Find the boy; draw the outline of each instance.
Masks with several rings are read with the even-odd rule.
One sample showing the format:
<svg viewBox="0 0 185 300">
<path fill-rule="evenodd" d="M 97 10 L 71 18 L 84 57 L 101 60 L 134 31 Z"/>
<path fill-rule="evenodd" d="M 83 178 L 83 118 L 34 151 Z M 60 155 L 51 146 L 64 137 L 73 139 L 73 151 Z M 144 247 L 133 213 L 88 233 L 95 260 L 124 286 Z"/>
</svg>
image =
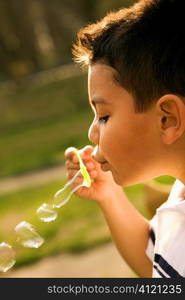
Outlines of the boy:
<svg viewBox="0 0 185 300">
<path fill-rule="evenodd" d="M 183 0 L 143 0 L 128 9 L 123 9 L 109 14 L 100 22 L 88 26 L 80 31 L 74 49 L 74 54 L 77 61 L 88 66 L 88 82 L 89 100 L 95 116 L 89 131 L 89 139 L 96 147 L 87 146 L 81 150 L 81 155 L 93 180 L 91 188 L 80 188 L 76 193 L 81 197 L 92 199 L 98 203 L 104 214 L 113 238 L 119 251 L 127 262 L 140 277 L 185 277 L 185 164 L 185 38 Z M 139 183 L 161 175 L 171 175 L 177 179 L 173 187 L 167 202 L 158 209 L 155 217 L 149 222 L 137 211 L 127 199 L 122 187 Z M 66 152 L 68 174 L 69 178 L 73 177 L 79 167 L 76 157 L 69 148 Z"/>
</svg>

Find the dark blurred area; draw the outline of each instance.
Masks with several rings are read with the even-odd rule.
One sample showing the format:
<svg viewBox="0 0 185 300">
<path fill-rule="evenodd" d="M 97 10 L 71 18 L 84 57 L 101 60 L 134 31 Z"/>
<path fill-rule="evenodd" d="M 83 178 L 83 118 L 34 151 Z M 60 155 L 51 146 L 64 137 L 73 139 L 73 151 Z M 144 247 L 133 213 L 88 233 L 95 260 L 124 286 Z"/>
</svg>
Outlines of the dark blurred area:
<svg viewBox="0 0 185 300">
<path fill-rule="evenodd" d="M 100 0 L 102 1 L 94 0 L 51 0 L 0 0 L 0 80 L 11 79 L 18 80 L 27 75 L 33 73 L 60 65 L 72 62 L 71 51 L 72 43 L 78 30 L 85 25 L 98 19 L 104 16 L 106 12 L 124 6 L 128 6 L 136 1 L 130 0 Z"/>
</svg>

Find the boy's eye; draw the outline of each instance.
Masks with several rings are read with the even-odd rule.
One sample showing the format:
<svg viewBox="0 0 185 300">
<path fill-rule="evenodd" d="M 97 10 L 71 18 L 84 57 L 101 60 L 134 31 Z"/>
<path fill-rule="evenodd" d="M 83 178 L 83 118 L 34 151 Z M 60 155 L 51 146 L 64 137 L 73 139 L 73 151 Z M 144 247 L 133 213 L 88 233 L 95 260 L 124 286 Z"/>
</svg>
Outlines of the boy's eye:
<svg viewBox="0 0 185 300">
<path fill-rule="evenodd" d="M 104 117 L 100 117 L 98 120 L 99 123 L 106 123 L 108 121 L 109 117 L 110 116 L 102 116 Z"/>
</svg>

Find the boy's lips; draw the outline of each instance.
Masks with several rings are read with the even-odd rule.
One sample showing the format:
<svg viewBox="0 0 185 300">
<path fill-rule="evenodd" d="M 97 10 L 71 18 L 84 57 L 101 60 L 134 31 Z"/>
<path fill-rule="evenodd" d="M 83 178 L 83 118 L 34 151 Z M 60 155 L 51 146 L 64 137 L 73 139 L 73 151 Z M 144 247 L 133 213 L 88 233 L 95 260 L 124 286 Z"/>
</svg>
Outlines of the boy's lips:
<svg viewBox="0 0 185 300">
<path fill-rule="evenodd" d="M 107 161 L 103 161 L 99 163 L 101 164 L 101 168 L 103 171 L 107 171 L 110 170 L 109 165 Z"/>
<path fill-rule="evenodd" d="M 104 171 L 108 171 L 110 166 L 109 164 L 103 157 L 99 151 L 99 150 L 98 146 L 96 146 L 93 151 L 93 156 L 94 160 L 98 162 L 101 166 L 101 169 Z"/>
</svg>

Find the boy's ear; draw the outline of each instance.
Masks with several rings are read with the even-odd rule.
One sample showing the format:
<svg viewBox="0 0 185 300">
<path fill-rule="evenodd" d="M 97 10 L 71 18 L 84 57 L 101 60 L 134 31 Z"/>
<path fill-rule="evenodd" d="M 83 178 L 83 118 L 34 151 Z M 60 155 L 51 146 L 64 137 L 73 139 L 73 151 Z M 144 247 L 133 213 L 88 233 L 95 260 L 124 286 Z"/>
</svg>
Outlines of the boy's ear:
<svg viewBox="0 0 185 300">
<path fill-rule="evenodd" d="M 168 94 L 161 97 L 156 104 L 157 106 L 158 124 L 162 139 L 164 144 L 170 144 L 174 143 L 177 139 L 181 137 L 184 132 L 185 134 L 185 103 L 182 98 L 172 94 Z"/>
</svg>

